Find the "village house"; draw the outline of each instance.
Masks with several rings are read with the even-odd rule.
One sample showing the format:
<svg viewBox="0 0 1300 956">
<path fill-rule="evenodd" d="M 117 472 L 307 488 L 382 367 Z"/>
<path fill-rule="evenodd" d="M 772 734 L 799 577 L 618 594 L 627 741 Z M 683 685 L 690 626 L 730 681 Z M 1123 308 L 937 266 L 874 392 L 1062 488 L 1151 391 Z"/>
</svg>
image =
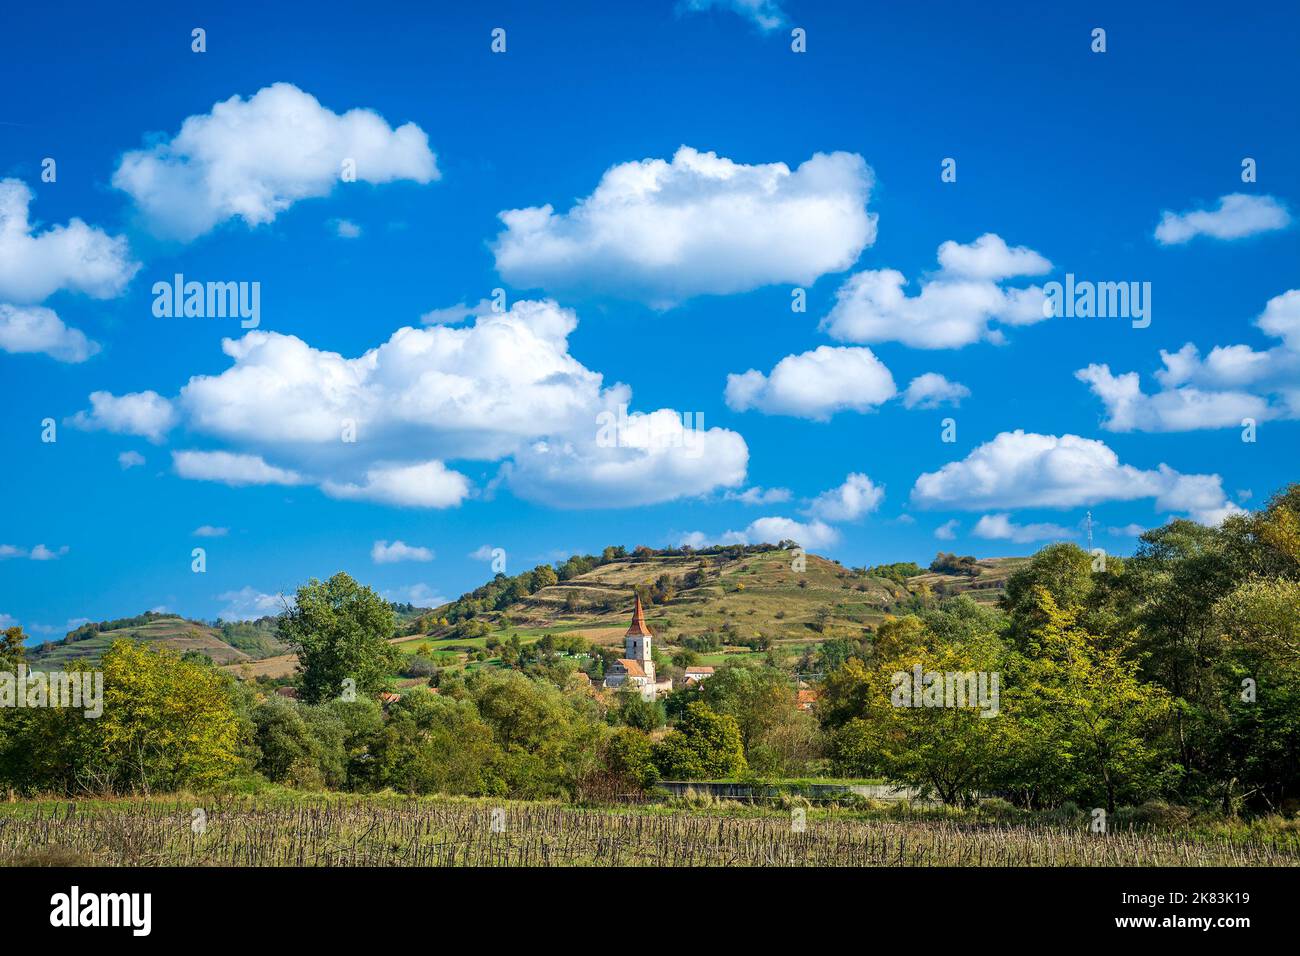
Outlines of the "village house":
<svg viewBox="0 0 1300 956">
<path fill-rule="evenodd" d="M 642 604 L 638 593 L 635 598 L 632 621 L 625 636 L 625 658 L 617 659 L 607 670 L 604 681 L 605 688 L 617 689 L 625 684 L 638 688 L 643 699 L 653 700 L 660 694 L 671 692 L 671 678 L 657 681 L 655 666 L 652 655 L 652 643 L 653 635 L 646 623 Z"/>
<path fill-rule="evenodd" d="M 704 680 L 712 676 L 715 669 L 711 666 L 696 665 L 687 667 L 684 674 L 684 683 L 687 685 L 699 684 Z"/>
</svg>

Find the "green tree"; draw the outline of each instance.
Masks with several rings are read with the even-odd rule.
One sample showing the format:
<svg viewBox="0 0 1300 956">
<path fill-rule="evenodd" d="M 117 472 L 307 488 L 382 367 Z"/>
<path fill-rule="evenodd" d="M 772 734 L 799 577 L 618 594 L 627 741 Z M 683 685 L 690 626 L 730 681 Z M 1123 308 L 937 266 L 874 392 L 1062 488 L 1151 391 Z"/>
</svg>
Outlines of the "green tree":
<svg viewBox="0 0 1300 956">
<path fill-rule="evenodd" d="M 111 779 L 116 790 L 172 792 L 181 788 L 205 788 L 233 775 L 239 767 L 238 748 L 239 725 L 232 702 L 229 676 L 210 667 L 182 661 L 172 649 L 118 640 L 104 654 L 101 664 L 104 677 L 104 713 L 93 725 L 107 779 Z"/>
<path fill-rule="evenodd" d="M 1036 625 L 1030 635 L 1030 655 L 1022 674 L 1017 677 L 1010 701 L 1019 724 L 1022 752 L 1037 756 L 1037 768 L 1048 768 L 1069 796 L 1078 800 L 1104 799 L 1108 811 L 1114 812 L 1120 800 L 1139 802 L 1172 782 L 1182 770 L 1160 742 L 1172 711 L 1172 702 L 1163 687 L 1141 681 L 1138 666 L 1121 643 L 1104 644 L 1077 624 L 1077 612 L 1059 608 L 1050 592 L 1040 586 L 1034 591 Z M 1034 781 L 1041 781 L 1045 774 L 1035 771 Z"/>
<path fill-rule="evenodd" d="M 710 779 L 731 777 L 743 772 L 746 766 L 739 727 L 733 717 L 716 713 L 701 701 L 688 705 L 677 727 L 653 747 L 653 761 L 661 777 L 671 779 Z"/>
<path fill-rule="evenodd" d="M 279 628 L 279 638 L 297 653 L 302 700 L 311 704 L 338 697 L 350 686 L 359 694 L 376 695 L 384 688 L 400 661 L 400 652 L 387 641 L 394 633 L 395 619 L 391 606 L 371 589 L 360 585 L 346 573 L 340 572 L 324 582 L 314 579 L 297 590 L 295 606 L 282 616 Z"/>
<path fill-rule="evenodd" d="M 17 665 L 25 659 L 25 643 L 27 637 L 20 626 L 11 626 L 3 631 L 0 635 L 0 670 L 16 671 Z"/>
</svg>

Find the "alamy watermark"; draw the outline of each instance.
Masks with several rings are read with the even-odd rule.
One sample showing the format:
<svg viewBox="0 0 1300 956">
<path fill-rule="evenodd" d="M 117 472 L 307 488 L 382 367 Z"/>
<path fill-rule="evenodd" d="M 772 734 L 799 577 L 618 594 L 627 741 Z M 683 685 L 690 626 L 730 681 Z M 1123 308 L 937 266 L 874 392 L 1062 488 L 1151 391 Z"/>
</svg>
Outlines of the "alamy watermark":
<svg viewBox="0 0 1300 956">
<path fill-rule="evenodd" d="M 186 281 L 183 274 L 176 273 L 171 282 L 157 281 L 152 288 L 154 299 L 152 310 L 155 317 L 163 318 L 184 317 L 213 318 L 240 317 L 241 327 L 246 329 L 257 328 L 260 323 L 260 281 L 205 282 Z"/>
<path fill-rule="evenodd" d="M 41 708 L 82 709 L 86 718 L 99 718 L 103 712 L 103 673 L 98 671 L 65 672 L 61 671 L 33 672 L 20 663 L 16 672 L 0 672 L 0 708 Z"/>
<path fill-rule="evenodd" d="M 1073 273 L 1067 273 L 1065 284 L 1054 281 L 1043 284 L 1044 295 L 1043 313 L 1046 318 L 1131 318 L 1133 328 L 1147 328 L 1151 322 L 1151 283 L 1147 281 L 1094 282 L 1087 280 L 1076 280 Z"/>
<path fill-rule="evenodd" d="M 950 672 L 926 671 L 918 662 L 911 671 L 897 671 L 892 676 L 893 690 L 891 694 L 891 704 L 896 707 L 979 709 L 981 717 L 996 717 L 1000 710 L 1000 672 Z"/>
<path fill-rule="evenodd" d="M 682 413 L 680 420 L 676 414 L 663 412 L 629 417 L 627 404 L 619 404 L 617 411 L 605 410 L 596 415 L 597 432 L 596 445 L 602 448 L 685 448 L 686 457 L 701 457 L 703 450 L 705 429 L 702 412 Z"/>
</svg>

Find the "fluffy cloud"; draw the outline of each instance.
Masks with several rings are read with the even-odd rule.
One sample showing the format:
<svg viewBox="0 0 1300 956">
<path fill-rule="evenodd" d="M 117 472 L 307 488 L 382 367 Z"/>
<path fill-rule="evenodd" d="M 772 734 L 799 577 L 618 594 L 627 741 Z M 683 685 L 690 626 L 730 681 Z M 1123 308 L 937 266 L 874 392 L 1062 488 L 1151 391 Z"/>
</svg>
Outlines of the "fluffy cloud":
<svg viewBox="0 0 1300 956">
<path fill-rule="evenodd" d="M 1150 432 L 1172 432 L 1212 428 L 1239 427 L 1244 417 L 1266 420 L 1276 416 L 1266 399 L 1239 391 L 1205 391 L 1189 386 L 1164 390 L 1153 395 L 1142 392 L 1138 372 L 1113 375 L 1107 364 L 1094 364 L 1076 372 L 1076 378 L 1086 383 L 1106 407 L 1106 417 L 1101 426 L 1107 430 L 1117 432 L 1141 431 Z"/>
<path fill-rule="evenodd" d="M 209 525 L 203 525 L 193 530 L 192 535 L 199 537 L 225 537 L 228 533 L 229 529 L 225 527 L 217 527 Z"/>
<path fill-rule="evenodd" d="M 603 404 L 601 375 L 585 368 L 569 354 L 567 338 L 578 322 L 573 312 L 549 302 L 520 301 L 507 313 L 483 315 L 471 327 L 400 328 L 384 343 L 356 358 L 316 349 L 295 336 L 255 330 L 221 345 L 234 364 L 217 376 L 195 376 L 181 391 L 180 402 L 194 427 L 227 440 L 255 443 L 305 457 L 350 458 L 357 448 L 396 459 L 415 442 L 421 447 L 437 447 L 440 458 L 498 459 L 539 435 L 590 427 Z M 344 421 L 355 422 L 358 440 L 354 446 L 339 442 Z M 626 399 L 626 389 L 615 388 Z"/>
<path fill-rule="evenodd" d="M 279 615 L 284 609 L 293 607 L 294 597 L 279 592 L 272 594 L 261 592 L 248 585 L 238 590 L 226 592 L 217 596 L 217 600 L 225 603 L 217 616 L 223 620 L 232 621 L 254 620 L 261 617 Z"/>
<path fill-rule="evenodd" d="M 935 529 L 934 534 L 937 539 L 947 541 L 956 539 L 960 524 L 956 519 L 951 519 Z"/>
<path fill-rule="evenodd" d="M 517 452 L 507 478 L 512 489 L 519 496 L 555 507 L 582 508 L 647 505 L 706 493 L 716 488 L 736 487 L 744 482 L 749 450 L 740 434 L 720 428 L 687 428 L 679 414 L 667 408 L 650 413 L 632 413 L 620 428 L 617 443 L 593 441 L 590 434 L 536 441 Z"/>
<path fill-rule="evenodd" d="M 1020 525 L 1013 522 L 1008 513 L 986 514 L 980 518 L 972 532 L 975 536 L 992 540 L 1006 540 L 1018 543 L 1023 543 L 1055 539 L 1068 539 L 1076 536 L 1074 532 L 1057 524 L 1045 523 L 1035 523 Z"/>
<path fill-rule="evenodd" d="M 1011 277 L 1044 274 L 1052 270 L 1051 263 L 1038 253 L 1026 247 L 1010 247 L 996 234 L 986 233 L 970 244 L 964 245 L 951 240 L 945 242 L 938 248 L 938 260 L 943 270 L 951 276 L 998 281 Z"/>
<path fill-rule="evenodd" d="M 161 442 L 165 435 L 177 422 L 176 412 L 170 401 L 151 390 L 115 396 L 105 391 L 97 391 L 90 394 L 91 409 L 78 412 L 67 423 L 82 430 L 102 430 L 117 434 L 133 435 L 143 437 L 154 443 Z"/>
<path fill-rule="evenodd" d="M 805 548 L 816 549 L 834 545 L 840 540 L 840 533 L 831 523 L 857 520 L 876 509 L 885 495 L 883 487 L 875 485 L 865 474 L 851 473 L 840 486 L 823 493 L 808 503 L 802 512 L 812 520 L 804 522 L 780 516 L 769 516 L 756 519 L 742 531 L 730 530 L 714 537 L 698 530 L 680 536 L 679 544 L 699 548 L 720 544 L 778 543 L 783 540 L 795 540 Z M 760 496 L 747 494 L 728 496 L 756 504 Z"/>
<path fill-rule="evenodd" d="M 43 353 L 61 362 L 80 363 L 99 352 L 101 347 L 79 330 L 65 325 L 53 310 L 42 307 L 18 307 L 0 303 L 0 350 L 16 354 L 29 353 Z"/>
<path fill-rule="evenodd" d="M 129 450 L 118 454 L 118 461 L 121 468 L 125 470 L 135 467 L 143 466 L 147 460 L 139 453 L 133 450 Z"/>
<path fill-rule="evenodd" d="M 409 545 L 399 539 L 390 543 L 384 540 L 374 541 L 371 551 L 371 558 L 376 564 L 393 563 L 407 561 L 428 562 L 433 560 L 434 556 L 432 551 L 426 547 Z"/>
<path fill-rule="evenodd" d="M 347 239 L 352 239 L 359 238 L 362 233 L 361 227 L 352 221 L 344 219 L 333 220 L 332 226 L 337 237 Z"/>
<path fill-rule="evenodd" d="M 410 586 L 387 590 L 383 591 L 383 597 L 387 600 L 397 603 L 409 603 L 416 607 L 433 608 L 449 603 L 450 599 L 423 583 L 418 583 Z"/>
<path fill-rule="evenodd" d="M 688 532 L 679 538 L 679 545 L 701 548 L 717 544 L 752 544 L 765 543 L 776 544 L 783 540 L 793 540 L 806 549 L 818 549 L 833 545 L 839 541 L 839 531 L 819 520 L 804 522 L 777 516 L 769 516 L 754 520 L 742 531 L 728 531 L 718 536 L 711 536 L 699 531 Z"/>
<path fill-rule="evenodd" d="M 454 459 L 504 462 L 490 488 L 505 482 L 521 497 L 567 507 L 615 507 L 654 503 L 742 484 L 749 452 L 740 435 L 720 428 L 687 427 L 673 410 L 626 414 L 631 391 L 621 383 L 605 388 L 601 374 L 586 368 L 568 353 L 568 337 L 578 323 L 575 314 L 550 302 L 519 301 L 507 312 L 481 314 L 471 326 L 397 329 L 387 341 L 355 358 L 315 348 L 298 337 L 256 330 L 221 344 L 232 365 L 218 374 L 192 377 L 172 403 L 151 393 L 158 408 L 176 409 L 188 428 L 235 446 L 225 459 L 212 458 L 213 452 L 185 452 L 176 470 L 184 476 L 253 483 L 316 483 L 329 496 L 413 507 L 443 508 L 457 505 L 473 492 L 469 479 L 445 464 Z M 78 415 L 88 425 L 110 417 L 123 400 L 98 392 L 95 413 Z M 617 441 L 601 441 L 604 418 L 619 421 Z M 172 422 L 161 415 L 148 434 L 160 435 Z"/>
<path fill-rule="evenodd" d="M 155 232 L 187 242 L 238 216 L 250 227 L 268 223 L 298 200 L 328 195 L 342 176 L 345 160 L 354 162 L 356 180 L 379 184 L 405 179 L 425 184 L 440 177 L 426 133 L 411 122 L 394 129 L 372 110 L 354 109 L 339 115 L 322 106 L 315 97 L 288 83 L 275 83 L 245 100 L 237 95 L 214 105 L 210 113 L 188 116 L 176 137 L 124 155 L 113 177 L 113 185 L 131 195 Z"/>
<path fill-rule="evenodd" d="M 839 487 L 824 492 L 812 501 L 806 510 L 807 514 L 827 522 L 854 521 L 875 510 L 884 498 L 884 488 L 873 483 L 864 473 L 850 473 Z"/>
<path fill-rule="evenodd" d="M 962 384 L 950 381 L 943 375 L 931 372 L 916 377 L 909 384 L 903 396 L 903 403 L 906 408 L 935 409 L 947 403 L 957 407 L 962 400 L 970 396 L 970 390 Z"/>
<path fill-rule="evenodd" d="M 1005 288 L 999 283 L 1012 277 L 1044 274 L 1052 269 L 1049 261 L 1026 247 L 1010 247 L 995 234 L 985 234 L 967 246 L 949 241 L 939 247 L 938 256 L 942 269 L 922 282 L 918 295 L 905 294 L 906 278 L 896 270 L 866 270 L 850 276 L 837 292 L 835 305 L 820 326 L 837 340 L 863 343 L 897 341 L 919 349 L 958 348 L 981 340 L 1002 341 L 1002 333 L 989 325 L 995 321 L 1007 325 L 1027 325 L 1044 320 L 1042 287 Z"/>
<path fill-rule="evenodd" d="M 75 218 L 65 225 L 52 227 L 38 234 L 33 232 L 27 214 L 34 193 L 22 182 L 13 179 L 0 180 L 0 300 L 16 303 L 37 303 L 58 291 L 80 292 L 98 299 L 112 298 L 120 294 L 139 268 L 139 264 L 131 261 L 126 239 L 109 235 Z"/>
<path fill-rule="evenodd" d="M 867 348 L 821 346 L 814 350 L 784 357 L 767 375 L 754 369 L 728 376 L 725 395 L 727 405 L 736 412 L 754 408 L 769 414 L 780 414 L 825 421 L 837 412 L 847 410 L 867 412 L 896 395 L 895 383 L 889 369 Z"/>
<path fill-rule="evenodd" d="M 848 153 L 816 154 L 793 171 L 783 163 L 747 165 L 682 146 L 670 161 L 650 159 L 619 164 L 606 171 L 594 192 L 565 213 L 556 214 L 551 205 L 500 212 L 505 227 L 493 245 L 498 272 L 515 286 L 608 293 L 641 300 L 663 309 L 695 295 L 737 293 L 776 283 L 810 284 L 823 274 L 846 270 L 875 238 L 876 218 L 866 207 L 874 175 L 860 156 Z"/>
<path fill-rule="evenodd" d="M 195 451 L 188 450 L 173 452 L 173 465 L 178 475 L 188 479 L 213 481 L 235 486 L 270 484 L 283 485 L 297 485 L 303 482 L 302 477 L 296 473 L 270 465 L 260 456 L 219 451 Z"/>
<path fill-rule="evenodd" d="M 1272 196 L 1257 196 L 1235 193 L 1221 197 L 1216 208 L 1176 213 L 1165 210 L 1155 232 L 1155 239 L 1163 245 L 1183 244 L 1198 236 L 1207 236 L 1218 239 L 1229 240 L 1284 228 L 1290 224 L 1290 215 L 1285 206 Z"/>
<path fill-rule="evenodd" d="M 322 490 L 332 497 L 343 499 L 364 500 L 404 507 L 414 507 L 438 509 L 457 506 L 472 493 L 470 482 L 464 475 L 449 469 L 441 461 L 434 460 L 415 464 L 399 465 L 379 465 L 366 471 L 364 483 L 346 483 L 327 480 L 321 484 Z"/>
<path fill-rule="evenodd" d="M 936 472 L 921 474 L 912 490 L 912 500 L 921 507 L 973 510 L 1034 507 L 1067 508 L 1110 501 L 1126 501 L 1153 498 L 1158 511 L 1185 513 L 1202 523 L 1215 523 L 1215 517 L 1236 507 L 1227 501 L 1219 475 L 1184 475 L 1163 464 L 1151 471 L 1120 463 L 1117 454 L 1102 442 L 1073 435 L 1055 436 L 1016 431 L 1002 433 L 974 450 L 964 459 L 946 464 Z"/>
<path fill-rule="evenodd" d="M 1189 342 L 1176 352 L 1160 351 L 1163 368 L 1154 374 L 1161 390 L 1151 393 L 1143 391 L 1138 372 L 1113 374 L 1107 364 L 1093 364 L 1075 373 L 1103 403 L 1107 415 L 1102 426 L 1111 431 L 1174 432 L 1213 428 L 1240 427 L 1244 417 L 1261 421 L 1300 418 L 1300 294 L 1300 290 L 1291 290 L 1270 300 L 1254 324 L 1268 335 L 1281 339 L 1280 344 L 1261 352 L 1246 345 L 1217 346 L 1203 358 L 1195 345 Z"/>
<path fill-rule="evenodd" d="M 786 16 L 779 3 L 774 0 L 682 0 L 678 8 L 684 11 L 699 12 L 715 8 L 729 10 L 751 21 L 764 32 L 769 32 L 779 27 L 786 22 Z"/>
</svg>

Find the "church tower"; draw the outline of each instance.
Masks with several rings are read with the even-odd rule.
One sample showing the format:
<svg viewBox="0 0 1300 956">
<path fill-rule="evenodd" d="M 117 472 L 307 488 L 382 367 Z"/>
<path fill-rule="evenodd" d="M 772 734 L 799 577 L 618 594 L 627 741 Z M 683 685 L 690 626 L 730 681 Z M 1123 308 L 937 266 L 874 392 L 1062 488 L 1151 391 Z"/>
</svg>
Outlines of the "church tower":
<svg viewBox="0 0 1300 956">
<path fill-rule="evenodd" d="M 625 649 L 627 658 L 640 663 L 650 684 L 655 683 L 655 670 L 652 655 L 652 633 L 646 624 L 643 607 L 638 593 L 635 597 L 633 618 L 625 637 Z"/>
</svg>

